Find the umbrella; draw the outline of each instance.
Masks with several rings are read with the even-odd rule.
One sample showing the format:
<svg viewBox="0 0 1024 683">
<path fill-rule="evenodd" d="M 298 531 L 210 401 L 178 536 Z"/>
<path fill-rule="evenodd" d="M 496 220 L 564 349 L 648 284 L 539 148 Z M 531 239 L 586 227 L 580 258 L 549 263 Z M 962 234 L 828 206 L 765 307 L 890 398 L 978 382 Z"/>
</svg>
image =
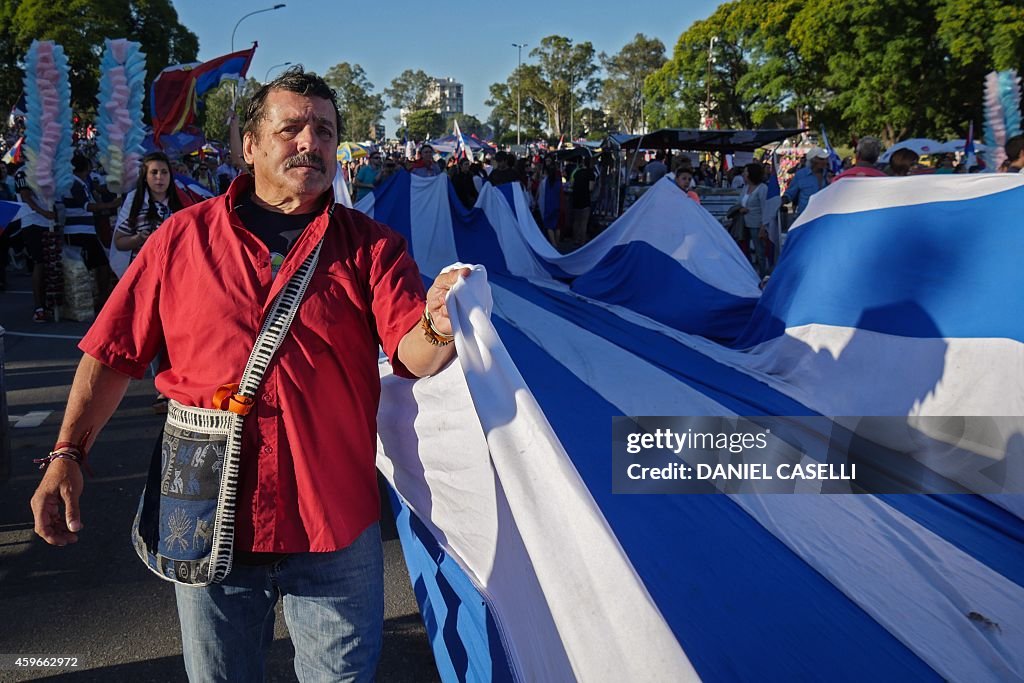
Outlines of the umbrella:
<svg viewBox="0 0 1024 683">
<path fill-rule="evenodd" d="M 366 147 L 360 144 L 352 142 L 342 142 L 339 146 L 337 152 L 337 161 L 350 161 L 367 156 L 369 153 Z"/>
<path fill-rule="evenodd" d="M 898 142 L 891 147 L 880 157 L 879 162 L 883 163 L 887 163 L 893 152 L 902 149 L 910 149 L 921 156 L 941 153 L 941 149 L 943 144 L 935 140 L 924 138 L 916 138 Z"/>
<path fill-rule="evenodd" d="M 936 151 L 936 153 L 963 153 L 966 143 L 966 139 L 954 139 L 943 143 Z M 988 146 L 981 143 L 976 140 L 974 143 L 975 153 L 981 153 L 988 150 Z"/>
</svg>

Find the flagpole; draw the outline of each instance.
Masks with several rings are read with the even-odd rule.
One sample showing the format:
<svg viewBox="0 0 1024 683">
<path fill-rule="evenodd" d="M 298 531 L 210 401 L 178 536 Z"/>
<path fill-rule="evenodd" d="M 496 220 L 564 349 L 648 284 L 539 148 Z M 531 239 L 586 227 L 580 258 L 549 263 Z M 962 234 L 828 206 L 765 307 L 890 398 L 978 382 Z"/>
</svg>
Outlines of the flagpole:
<svg viewBox="0 0 1024 683">
<path fill-rule="evenodd" d="M 512 46 L 517 48 L 518 52 L 517 71 L 517 82 L 516 86 L 517 94 L 517 147 L 521 146 L 521 54 L 522 48 L 527 46 L 526 42 L 522 44 L 513 43 Z"/>
</svg>

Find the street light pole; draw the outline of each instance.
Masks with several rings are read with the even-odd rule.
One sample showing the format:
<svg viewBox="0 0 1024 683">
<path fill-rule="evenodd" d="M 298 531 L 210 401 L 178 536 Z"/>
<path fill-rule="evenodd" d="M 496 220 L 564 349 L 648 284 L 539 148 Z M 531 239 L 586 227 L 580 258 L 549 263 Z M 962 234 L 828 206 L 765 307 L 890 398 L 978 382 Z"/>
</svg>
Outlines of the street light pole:
<svg viewBox="0 0 1024 683">
<path fill-rule="evenodd" d="M 254 11 L 244 15 L 236 22 L 231 35 L 231 52 L 234 53 L 234 44 L 235 36 L 238 26 L 247 18 L 256 14 L 280 9 L 286 6 L 283 2 L 270 7 Z"/>
<path fill-rule="evenodd" d="M 706 125 L 709 130 L 711 126 L 711 109 L 712 105 L 711 90 L 712 65 L 715 61 L 713 52 L 715 44 L 718 40 L 718 36 L 713 36 L 710 40 L 709 44 L 707 62 L 707 75 L 706 84 L 707 88 L 706 111 Z"/>
<path fill-rule="evenodd" d="M 517 48 L 518 52 L 517 71 L 517 146 L 521 146 L 521 51 L 527 44 L 521 44 L 513 43 L 512 46 Z"/>
<path fill-rule="evenodd" d="M 267 69 L 265 76 L 264 83 L 266 83 L 269 79 L 269 75 L 271 71 L 279 67 L 292 65 L 292 62 L 288 61 L 287 62 L 276 64 Z"/>
</svg>

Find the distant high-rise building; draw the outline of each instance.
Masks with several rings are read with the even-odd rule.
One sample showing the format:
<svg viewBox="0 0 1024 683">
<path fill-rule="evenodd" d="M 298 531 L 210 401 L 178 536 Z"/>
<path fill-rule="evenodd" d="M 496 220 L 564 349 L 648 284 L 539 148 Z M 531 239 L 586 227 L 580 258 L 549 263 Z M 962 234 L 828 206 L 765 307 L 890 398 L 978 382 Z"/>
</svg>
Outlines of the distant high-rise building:
<svg viewBox="0 0 1024 683">
<path fill-rule="evenodd" d="M 445 78 L 435 78 L 427 94 L 427 106 L 442 115 L 464 112 L 463 84 L 456 82 L 450 77 Z"/>
</svg>

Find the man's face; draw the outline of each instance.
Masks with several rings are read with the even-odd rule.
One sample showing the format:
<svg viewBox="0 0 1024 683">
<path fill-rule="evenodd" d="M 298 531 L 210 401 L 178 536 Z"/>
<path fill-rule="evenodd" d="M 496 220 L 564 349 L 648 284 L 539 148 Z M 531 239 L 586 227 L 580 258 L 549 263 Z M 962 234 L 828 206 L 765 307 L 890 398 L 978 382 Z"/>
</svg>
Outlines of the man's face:
<svg viewBox="0 0 1024 683">
<path fill-rule="evenodd" d="M 818 174 L 822 173 L 825 169 L 827 165 L 827 158 L 816 157 L 811 160 L 811 169 L 813 173 Z"/>
<path fill-rule="evenodd" d="M 335 158 L 337 146 L 336 116 L 331 102 L 323 98 L 305 96 L 285 90 L 272 90 L 265 99 L 265 117 L 255 134 L 247 134 L 243 142 L 243 151 L 246 162 L 253 166 L 257 195 L 268 201 L 289 197 L 310 198 L 323 194 L 331 185 L 336 172 Z"/>
<path fill-rule="evenodd" d="M 370 156 L 370 166 L 376 170 L 380 170 L 381 166 L 381 157 L 379 153 L 375 153 Z"/>
</svg>

